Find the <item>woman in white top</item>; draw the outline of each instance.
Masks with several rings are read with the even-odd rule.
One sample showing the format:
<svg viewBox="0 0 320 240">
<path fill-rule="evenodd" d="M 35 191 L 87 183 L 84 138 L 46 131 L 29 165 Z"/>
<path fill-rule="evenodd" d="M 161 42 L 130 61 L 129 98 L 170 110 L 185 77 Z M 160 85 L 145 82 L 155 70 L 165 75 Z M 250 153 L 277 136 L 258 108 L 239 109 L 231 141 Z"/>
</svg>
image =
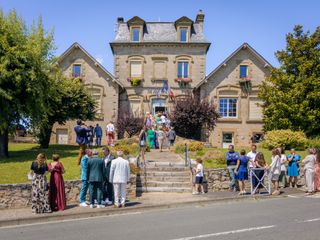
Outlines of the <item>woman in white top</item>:
<svg viewBox="0 0 320 240">
<path fill-rule="evenodd" d="M 279 187 L 279 178 L 281 171 L 281 155 L 279 149 L 276 148 L 272 150 L 272 162 L 269 168 L 270 172 L 270 178 L 274 186 L 275 191 L 271 194 L 274 195 L 278 195 L 280 194 Z"/>
<path fill-rule="evenodd" d="M 281 172 L 279 178 L 279 185 L 281 188 L 285 188 L 287 186 L 286 171 L 287 171 L 286 167 L 287 157 L 286 157 L 284 148 L 280 147 L 281 148 L 278 148 L 281 154 L 280 160 L 281 166 L 280 168 Z"/>
<path fill-rule="evenodd" d="M 314 191 L 314 182 L 315 164 L 316 159 L 315 157 L 315 153 L 316 153 L 315 149 L 310 149 L 312 148 L 308 149 L 308 154 L 303 161 L 304 165 L 305 178 L 307 193 L 310 195 L 312 195 Z"/>
</svg>

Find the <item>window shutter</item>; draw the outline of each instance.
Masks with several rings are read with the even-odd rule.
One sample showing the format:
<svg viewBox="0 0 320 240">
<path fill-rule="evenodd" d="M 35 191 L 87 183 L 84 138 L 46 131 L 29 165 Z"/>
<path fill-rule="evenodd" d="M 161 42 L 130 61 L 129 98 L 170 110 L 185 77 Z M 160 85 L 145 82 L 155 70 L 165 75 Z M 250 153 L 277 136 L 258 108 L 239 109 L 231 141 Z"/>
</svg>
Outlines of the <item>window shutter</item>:
<svg viewBox="0 0 320 240">
<path fill-rule="evenodd" d="M 141 77 L 142 73 L 142 66 L 141 62 L 131 62 L 131 77 Z"/>
</svg>

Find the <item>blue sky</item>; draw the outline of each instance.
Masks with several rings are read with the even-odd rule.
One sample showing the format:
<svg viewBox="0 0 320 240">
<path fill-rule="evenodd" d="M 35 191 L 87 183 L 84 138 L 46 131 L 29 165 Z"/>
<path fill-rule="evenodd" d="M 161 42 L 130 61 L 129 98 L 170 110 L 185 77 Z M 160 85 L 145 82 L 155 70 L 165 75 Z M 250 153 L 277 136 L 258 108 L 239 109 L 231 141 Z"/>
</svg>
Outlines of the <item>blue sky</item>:
<svg viewBox="0 0 320 240">
<path fill-rule="evenodd" d="M 194 20 L 198 10 L 202 9 L 205 15 L 205 22 L 204 29 L 206 37 L 212 44 L 207 56 L 207 75 L 245 41 L 253 47 L 273 65 L 278 66 L 277 60 L 274 56 L 274 51 L 285 48 L 285 34 L 291 31 L 296 24 L 302 24 L 305 30 L 314 31 L 320 24 L 320 1 L 316 0 L 222 0 L 123 0 L 116 1 L 112 0 L 56 0 L 52 1 L 38 0 L 0 0 L 0 7 L 6 12 L 13 8 L 30 24 L 41 15 L 46 29 L 54 29 L 55 41 L 57 47 L 56 54 L 60 55 L 74 42 L 78 42 L 90 53 L 101 62 L 109 71 L 113 73 L 113 57 L 108 43 L 113 40 L 115 36 L 116 19 L 120 16 L 124 17 L 125 21 L 136 15 L 147 21 L 174 21 L 184 15 Z"/>
</svg>

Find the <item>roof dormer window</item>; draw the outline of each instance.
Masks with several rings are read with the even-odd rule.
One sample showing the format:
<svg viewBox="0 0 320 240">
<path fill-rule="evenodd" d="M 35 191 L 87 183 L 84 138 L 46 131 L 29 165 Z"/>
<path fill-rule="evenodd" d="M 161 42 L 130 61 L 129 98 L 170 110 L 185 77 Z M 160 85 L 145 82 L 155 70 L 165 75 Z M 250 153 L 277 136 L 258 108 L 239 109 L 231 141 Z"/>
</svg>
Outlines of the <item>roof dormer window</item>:
<svg viewBox="0 0 320 240">
<path fill-rule="evenodd" d="M 140 34 L 141 28 L 132 28 L 132 41 L 135 42 L 140 42 L 140 40 L 141 32 Z"/>
<path fill-rule="evenodd" d="M 188 28 L 180 28 L 180 42 L 188 42 Z"/>
</svg>

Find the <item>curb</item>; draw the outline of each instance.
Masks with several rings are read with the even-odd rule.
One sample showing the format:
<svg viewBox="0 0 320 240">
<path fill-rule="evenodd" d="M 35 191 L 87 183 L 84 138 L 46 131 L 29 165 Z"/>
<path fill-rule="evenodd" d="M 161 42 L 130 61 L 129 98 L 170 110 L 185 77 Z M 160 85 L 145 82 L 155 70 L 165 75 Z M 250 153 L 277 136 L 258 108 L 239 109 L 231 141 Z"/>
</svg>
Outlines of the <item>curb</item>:
<svg viewBox="0 0 320 240">
<path fill-rule="evenodd" d="M 50 214 L 46 214 L 30 217 L 19 218 L 6 220 L 0 220 L 0 228 L 3 227 L 24 225 L 38 223 L 47 223 L 57 221 L 71 220 L 73 219 L 90 218 L 102 216 L 109 216 L 122 214 L 127 213 L 133 213 L 142 211 L 167 209 L 201 205 L 201 206 L 209 204 L 225 202 L 235 202 L 247 200 L 263 200 L 274 199 L 287 198 L 288 195 L 273 196 L 267 195 L 269 196 L 252 196 L 230 197 L 225 197 L 212 199 L 198 200 L 186 202 L 182 202 L 169 204 L 161 204 L 140 206 L 136 206 L 117 209 L 113 209 L 107 208 L 96 210 L 82 212 L 72 213 L 67 213 L 61 212 Z"/>
</svg>

